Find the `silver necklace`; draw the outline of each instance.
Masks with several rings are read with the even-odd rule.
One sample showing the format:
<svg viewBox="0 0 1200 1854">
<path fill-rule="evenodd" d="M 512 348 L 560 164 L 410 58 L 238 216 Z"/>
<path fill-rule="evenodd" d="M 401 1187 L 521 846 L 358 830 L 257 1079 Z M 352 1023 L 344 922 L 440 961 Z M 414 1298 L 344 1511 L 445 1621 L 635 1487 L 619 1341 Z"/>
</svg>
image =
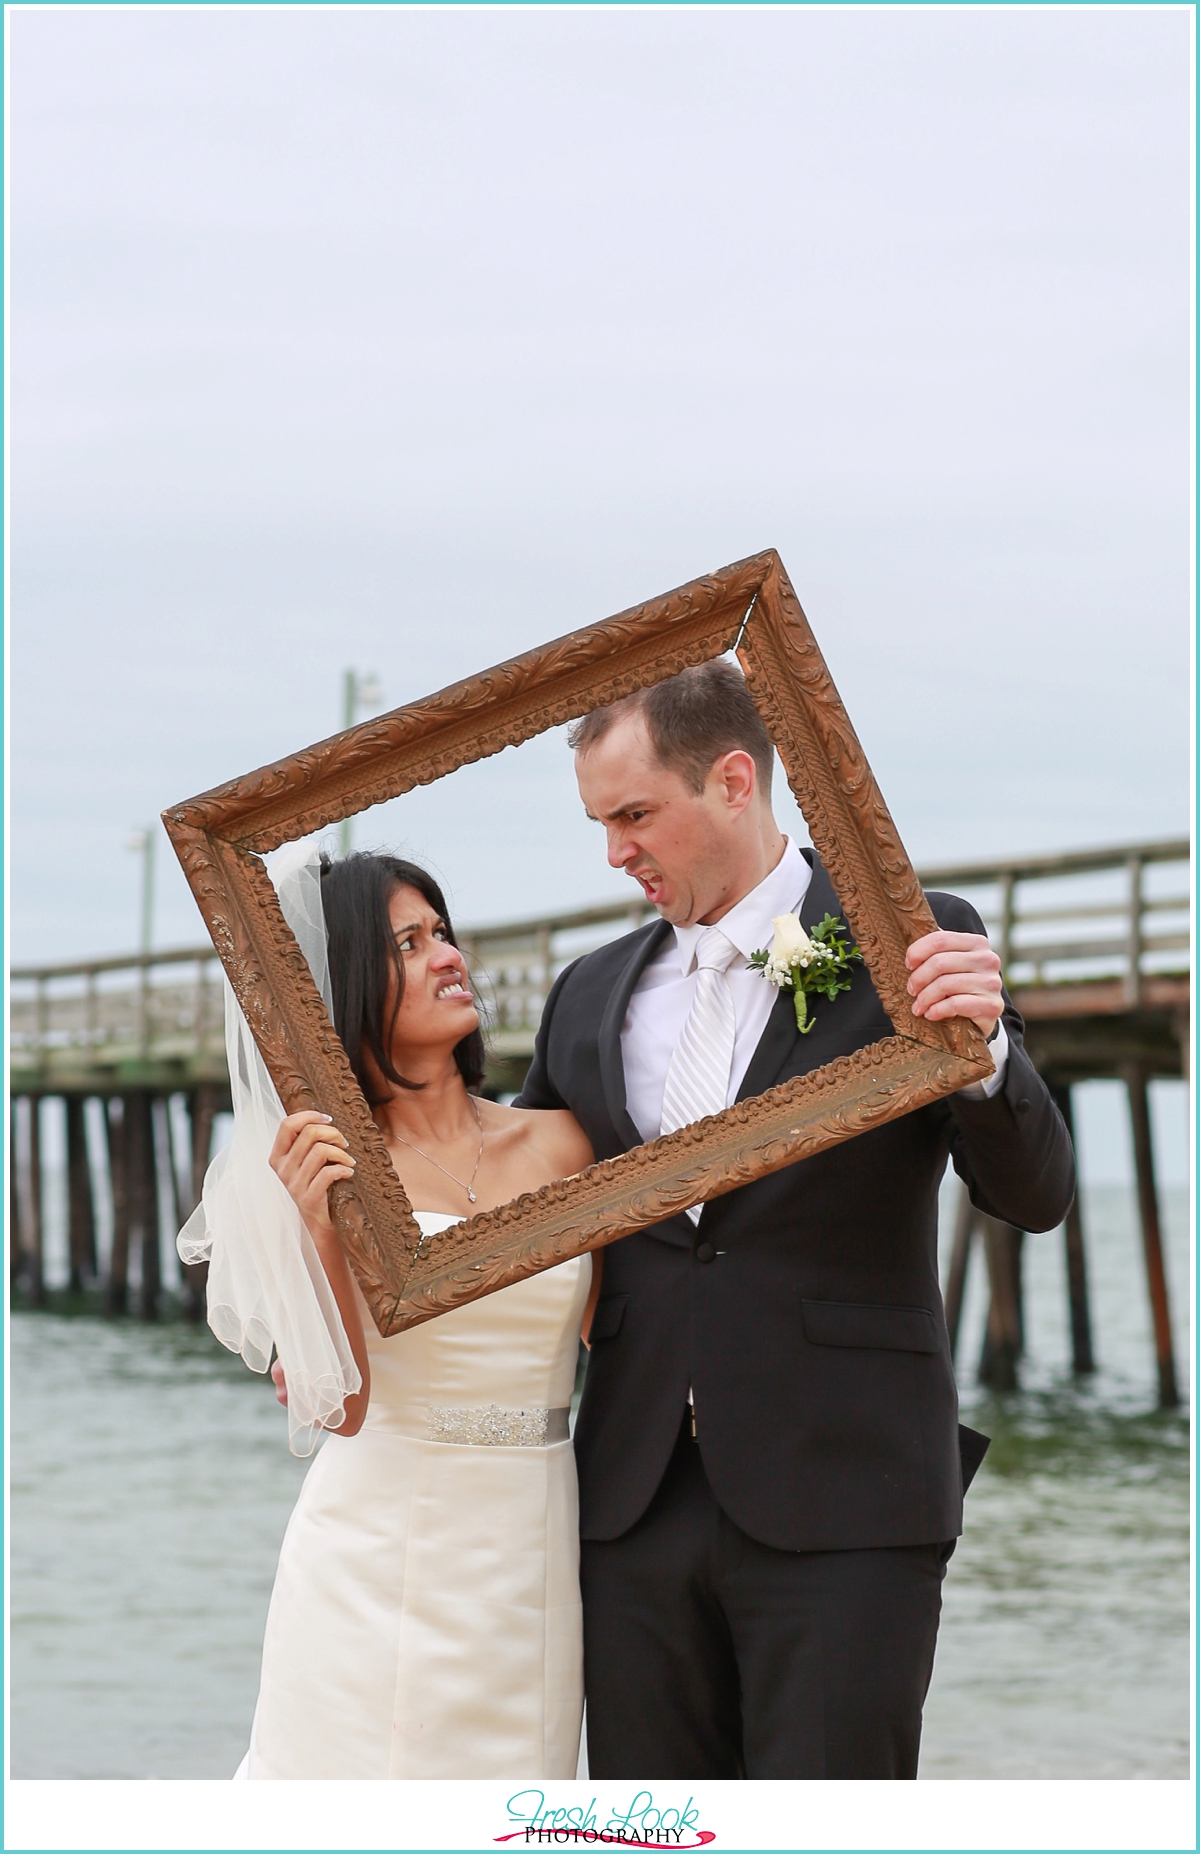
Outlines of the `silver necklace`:
<svg viewBox="0 0 1200 1854">
<path fill-rule="evenodd" d="M 468 1095 L 479 1127 L 480 1138 L 479 1151 L 469 1183 L 464 1183 L 437 1161 L 400 1135 L 393 1133 L 392 1137 L 399 1143 L 404 1144 L 440 1171 L 466 1192 L 469 1201 L 474 1204 L 477 1200 L 473 1187 L 483 1155 L 484 1143 L 484 1128 L 475 1098 Z"/>
</svg>

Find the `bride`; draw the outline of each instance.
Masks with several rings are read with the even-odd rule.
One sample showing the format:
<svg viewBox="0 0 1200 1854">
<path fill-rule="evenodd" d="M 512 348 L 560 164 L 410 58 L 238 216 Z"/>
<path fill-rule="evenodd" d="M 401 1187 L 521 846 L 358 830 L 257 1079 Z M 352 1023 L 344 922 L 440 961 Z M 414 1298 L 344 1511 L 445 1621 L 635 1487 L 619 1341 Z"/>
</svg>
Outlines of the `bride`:
<svg viewBox="0 0 1200 1854">
<path fill-rule="evenodd" d="M 300 1452 L 326 1431 L 284 1536 L 268 1617 L 250 1748 L 238 1775 L 256 1779 L 575 1777 L 583 1697 L 575 1469 L 567 1425 L 582 1321 L 592 1302 L 590 1257 L 573 1260 L 385 1340 L 377 1333 L 328 1215 L 329 1185 L 354 1174 L 345 1139 L 328 1115 L 306 1112 L 284 1117 L 275 1097 L 269 1164 L 288 1196 L 269 1177 L 263 1116 L 256 1125 L 258 1175 L 251 1186 L 245 1152 L 213 1161 L 201 1211 L 179 1240 L 186 1260 L 211 1251 L 209 1316 L 218 1337 L 262 1370 L 277 1346 L 276 1375 Z M 320 914 L 325 915 L 331 1016 L 428 1244 L 453 1223 L 591 1164 L 589 1145 L 570 1113 L 516 1111 L 478 1097 L 484 1062 L 478 1012 L 439 888 L 422 869 L 389 856 L 361 855 L 275 873 L 281 904 L 322 984 Z M 266 1075 L 235 1005 L 230 1032 L 230 1076 Z M 265 1215 L 251 1214 L 275 1190 L 270 1214 L 293 1218 L 292 1239 L 261 1255 Z M 240 1197 L 231 1203 L 232 1174 L 241 1173 Z"/>
</svg>

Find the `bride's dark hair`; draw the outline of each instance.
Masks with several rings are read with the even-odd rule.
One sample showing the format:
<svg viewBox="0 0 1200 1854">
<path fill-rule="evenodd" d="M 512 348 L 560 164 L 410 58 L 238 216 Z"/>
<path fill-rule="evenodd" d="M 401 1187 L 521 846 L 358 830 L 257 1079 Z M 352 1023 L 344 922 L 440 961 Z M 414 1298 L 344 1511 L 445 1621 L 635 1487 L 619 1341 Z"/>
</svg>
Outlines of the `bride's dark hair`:
<svg viewBox="0 0 1200 1854">
<path fill-rule="evenodd" d="M 416 865 L 388 855 L 357 853 L 337 861 L 321 857 L 321 889 L 328 939 L 329 966 L 335 1028 L 368 1104 L 376 1106 L 363 1059 L 367 1051 L 384 1077 L 393 1084 L 415 1090 L 425 1085 L 407 1080 L 394 1066 L 389 1052 L 404 985 L 404 961 L 396 945 L 388 911 L 395 890 L 402 885 L 417 890 L 443 920 L 450 944 L 457 945 L 441 889 L 429 874 Z M 468 1089 L 477 1090 L 484 1079 L 485 1047 L 478 1028 L 460 1041 L 452 1053 Z M 388 995 L 393 973 L 396 981 L 389 1010 Z"/>
</svg>

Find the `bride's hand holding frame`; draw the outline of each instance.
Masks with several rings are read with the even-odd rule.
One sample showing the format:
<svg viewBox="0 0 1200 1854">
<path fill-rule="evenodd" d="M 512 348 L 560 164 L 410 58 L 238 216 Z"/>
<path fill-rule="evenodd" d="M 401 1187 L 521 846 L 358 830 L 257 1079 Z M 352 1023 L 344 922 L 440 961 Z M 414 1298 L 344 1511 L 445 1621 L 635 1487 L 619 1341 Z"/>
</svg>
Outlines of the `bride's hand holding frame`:
<svg viewBox="0 0 1200 1854">
<path fill-rule="evenodd" d="M 299 1210 L 317 1251 L 331 1288 L 362 1379 L 360 1390 L 346 1397 L 344 1420 L 333 1432 L 348 1437 L 362 1428 L 370 1398 L 370 1367 L 355 1279 L 328 1209 L 328 1190 L 335 1181 L 354 1177 L 355 1163 L 347 1151 L 348 1142 L 332 1123 L 330 1116 L 312 1110 L 293 1113 L 281 1122 L 268 1161 Z M 282 1403 L 287 1401 L 279 1361 L 271 1372 Z"/>
<path fill-rule="evenodd" d="M 336 1240 L 336 1233 L 327 1202 L 328 1187 L 338 1178 L 353 1178 L 355 1165 L 344 1136 L 333 1126 L 331 1116 L 313 1111 L 300 1111 L 289 1116 L 282 1121 L 268 1161 L 294 1200 L 315 1243 L 325 1237 Z"/>
</svg>

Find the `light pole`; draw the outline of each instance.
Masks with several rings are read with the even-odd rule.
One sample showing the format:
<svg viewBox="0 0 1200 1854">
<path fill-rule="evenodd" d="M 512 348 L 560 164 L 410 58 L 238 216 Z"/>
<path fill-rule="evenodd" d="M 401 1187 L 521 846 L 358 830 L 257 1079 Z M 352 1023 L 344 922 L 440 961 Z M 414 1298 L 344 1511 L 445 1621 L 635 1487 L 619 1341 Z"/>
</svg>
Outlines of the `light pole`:
<svg viewBox="0 0 1200 1854">
<path fill-rule="evenodd" d="M 360 677 L 354 669 L 348 667 L 344 672 L 343 729 L 350 729 L 356 724 L 360 708 L 375 708 L 382 700 L 382 691 L 378 676 L 374 671 Z M 343 857 L 350 854 L 352 846 L 352 819 L 348 818 L 342 821 L 340 829 L 340 850 Z"/>
<path fill-rule="evenodd" d="M 131 833 L 126 845 L 127 850 L 142 855 L 141 901 L 140 912 L 141 933 L 140 950 L 145 955 L 149 954 L 152 946 L 154 853 L 155 833 L 153 826 L 136 827 Z"/>
<path fill-rule="evenodd" d="M 134 828 L 127 840 L 127 849 L 142 855 L 141 906 L 141 951 L 143 958 L 140 974 L 139 995 L 139 1043 L 143 1056 L 148 1054 L 150 1030 L 149 991 L 149 956 L 152 943 L 153 911 L 153 874 L 155 831 L 153 825 Z"/>
</svg>

